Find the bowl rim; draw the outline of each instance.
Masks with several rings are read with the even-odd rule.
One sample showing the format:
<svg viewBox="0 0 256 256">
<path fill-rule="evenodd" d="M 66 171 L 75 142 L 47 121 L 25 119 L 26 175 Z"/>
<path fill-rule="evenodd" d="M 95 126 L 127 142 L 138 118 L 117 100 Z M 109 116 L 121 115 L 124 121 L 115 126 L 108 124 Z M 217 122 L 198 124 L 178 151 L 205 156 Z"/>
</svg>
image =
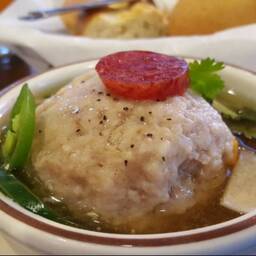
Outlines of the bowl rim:
<svg viewBox="0 0 256 256">
<path fill-rule="evenodd" d="M 160 235 L 158 234 L 149 234 L 147 238 L 147 235 L 138 235 L 132 238 L 130 234 L 122 234 L 122 237 L 117 237 L 103 236 L 106 235 L 111 235 L 111 233 L 96 232 L 99 235 L 87 234 L 78 231 L 80 229 L 72 230 L 64 229 L 65 225 L 61 225 L 55 226 L 51 224 L 52 222 L 44 218 L 47 222 L 40 220 L 36 214 L 26 214 L 26 212 L 30 212 L 24 209 L 25 213 L 12 206 L 0 198 L 0 211 L 1 211 L 24 224 L 28 226 L 53 235 L 80 242 L 90 243 L 102 245 L 117 246 L 129 245 L 135 247 L 150 247 L 169 246 L 180 245 L 190 243 L 201 242 L 212 239 L 222 237 L 245 230 L 256 225 L 256 213 L 249 217 L 228 225 L 211 230 L 199 231 L 191 234 L 185 234 L 174 236 L 168 236 L 168 234 L 173 234 L 179 232 L 161 233 L 167 236 L 164 237 L 158 237 L 152 238 L 152 235 Z M 8 92 L 17 86 L 33 78 L 37 78 L 51 71 L 55 71 L 60 69 L 79 64 L 95 61 L 95 59 L 80 61 L 50 69 L 42 73 L 29 76 L 17 81 L 0 91 L 0 97 L 2 97 Z M 251 74 L 255 76 L 256 72 L 248 69 L 224 62 L 225 65 Z M 201 59 L 188 56 L 176 56 L 187 59 Z M 197 229 L 187 230 L 188 231 L 196 230 Z M 210 226 L 216 226 L 215 224 Z M 83 229 L 82 229 L 84 231 L 88 231 Z"/>
</svg>

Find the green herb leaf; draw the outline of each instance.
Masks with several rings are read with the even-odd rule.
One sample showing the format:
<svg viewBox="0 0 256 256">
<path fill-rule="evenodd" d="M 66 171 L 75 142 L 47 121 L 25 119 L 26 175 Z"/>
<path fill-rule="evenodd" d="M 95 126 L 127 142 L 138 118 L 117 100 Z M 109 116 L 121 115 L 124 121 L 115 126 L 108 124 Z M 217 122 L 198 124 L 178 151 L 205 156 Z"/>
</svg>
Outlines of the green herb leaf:
<svg viewBox="0 0 256 256">
<path fill-rule="evenodd" d="M 200 61 L 195 61 L 189 64 L 190 69 L 189 74 L 190 72 L 191 89 L 198 93 L 207 100 L 211 101 L 221 92 L 224 87 L 224 82 L 221 78 L 219 74 L 216 73 L 224 68 L 224 64 L 221 62 L 216 62 L 214 59 L 208 58 L 205 59 Z"/>
</svg>

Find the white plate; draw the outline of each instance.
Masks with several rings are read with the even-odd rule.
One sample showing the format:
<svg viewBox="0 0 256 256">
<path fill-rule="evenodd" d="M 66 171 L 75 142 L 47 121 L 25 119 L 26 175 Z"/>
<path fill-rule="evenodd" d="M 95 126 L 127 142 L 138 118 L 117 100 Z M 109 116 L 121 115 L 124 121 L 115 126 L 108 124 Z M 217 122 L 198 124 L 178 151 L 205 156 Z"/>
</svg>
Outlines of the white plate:
<svg viewBox="0 0 256 256">
<path fill-rule="evenodd" d="M 103 40 L 67 35 L 61 21 L 58 17 L 35 22 L 21 22 L 16 18 L 21 16 L 34 9 L 55 6 L 63 1 L 61 0 L 46 0 L 42 1 L 34 0 L 16 0 L 11 7 L 4 12 L 0 17 L 0 41 L 20 47 L 25 47 L 33 50 L 40 54 L 43 58 L 55 66 L 71 63 L 84 60 L 94 59 L 113 52 L 124 50 L 131 50 L 135 49 L 142 50 L 149 50 L 176 55 L 180 55 L 198 57 L 213 57 L 223 61 L 256 71 L 256 60 L 255 56 L 256 48 L 256 25 L 251 25 L 239 28 L 228 30 L 208 36 L 175 37 L 171 37 L 151 39 L 129 40 Z"/>
</svg>

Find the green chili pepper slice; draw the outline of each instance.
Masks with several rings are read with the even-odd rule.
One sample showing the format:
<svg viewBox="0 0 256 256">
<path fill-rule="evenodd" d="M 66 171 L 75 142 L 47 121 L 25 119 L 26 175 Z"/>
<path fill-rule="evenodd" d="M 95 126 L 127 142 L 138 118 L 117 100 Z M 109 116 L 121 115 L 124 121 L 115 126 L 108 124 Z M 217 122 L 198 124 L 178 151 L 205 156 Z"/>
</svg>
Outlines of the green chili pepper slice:
<svg viewBox="0 0 256 256">
<path fill-rule="evenodd" d="M 23 207 L 32 212 L 39 215 L 51 220 L 59 222 L 65 224 L 69 225 L 73 225 L 73 223 L 59 216 L 51 210 L 45 206 L 45 204 L 35 195 L 22 183 L 12 174 L 8 172 L 4 169 L 0 169 L 0 190 L 7 196 L 16 202 Z"/>
<path fill-rule="evenodd" d="M 0 191 L 26 209 L 34 213 L 49 219 L 55 221 L 68 225 L 74 225 L 74 223 L 59 216 L 49 208 L 21 182 L 10 172 L 17 170 L 22 170 L 28 158 L 32 144 L 35 128 L 35 111 L 36 107 L 34 98 L 26 83 L 22 88 L 20 93 L 10 115 L 10 120 L 4 142 L 2 145 L 2 154 L 4 163 L 4 167 L 0 169 Z"/>
<path fill-rule="evenodd" d="M 2 146 L 2 153 L 4 160 L 5 165 L 8 169 L 13 170 L 22 169 L 26 162 L 27 161 L 32 144 L 35 128 L 35 111 L 36 107 L 34 98 L 26 83 L 22 88 L 17 100 L 12 110 L 11 114 L 11 118 L 4 142 Z"/>
</svg>

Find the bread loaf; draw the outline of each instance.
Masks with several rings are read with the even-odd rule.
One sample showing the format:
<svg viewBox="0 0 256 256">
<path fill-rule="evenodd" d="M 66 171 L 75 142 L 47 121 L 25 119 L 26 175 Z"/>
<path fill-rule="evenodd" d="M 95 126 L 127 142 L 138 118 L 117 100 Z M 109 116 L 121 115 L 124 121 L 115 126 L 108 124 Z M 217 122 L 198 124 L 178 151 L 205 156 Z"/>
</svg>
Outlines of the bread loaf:
<svg viewBox="0 0 256 256">
<path fill-rule="evenodd" d="M 208 34 L 234 27 L 254 23 L 256 23 L 256 0 L 175 0 L 176 5 L 168 14 L 154 6 L 153 2 L 158 3 L 163 0 L 152 1 L 142 0 L 136 0 L 134 4 L 124 3 L 117 5 L 111 5 L 110 7 L 88 13 L 87 15 L 82 12 L 74 12 L 63 16 L 63 20 L 67 28 L 71 33 L 96 38 L 142 38 L 178 35 L 193 35 Z M 65 0 L 65 6 L 84 3 L 90 0 Z M 169 0 L 170 6 L 172 6 L 174 0 Z M 164 5 L 168 4 L 168 0 L 165 0 Z"/>
<path fill-rule="evenodd" d="M 169 35 L 185 35 L 208 34 L 218 31 L 233 27 L 239 26 L 256 22 L 256 0 L 179 0 L 176 6 L 169 16 Z"/>
<path fill-rule="evenodd" d="M 72 13 L 63 16 L 63 20 L 66 26 L 71 33 L 96 38 L 140 38 L 159 37 L 167 34 L 168 22 L 167 15 L 152 4 L 146 1 L 138 1 L 132 5 L 124 4 L 119 6 L 113 5 L 109 8 L 105 8 L 96 12 L 91 13 L 88 15 L 80 13 Z M 71 3 L 80 3 L 86 1 L 78 0 L 73 1 L 69 0 L 66 1 L 66 5 Z"/>
</svg>

